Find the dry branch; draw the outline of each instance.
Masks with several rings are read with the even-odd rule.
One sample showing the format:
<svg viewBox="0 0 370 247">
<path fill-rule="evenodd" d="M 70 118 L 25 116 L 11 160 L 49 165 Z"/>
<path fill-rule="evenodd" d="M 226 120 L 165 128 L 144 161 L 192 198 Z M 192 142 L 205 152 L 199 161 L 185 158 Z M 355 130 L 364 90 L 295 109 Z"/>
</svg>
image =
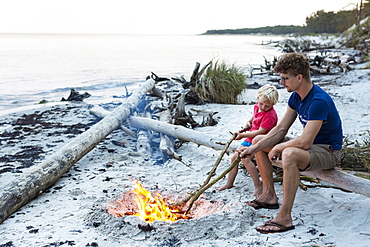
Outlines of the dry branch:
<svg viewBox="0 0 370 247">
<path fill-rule="evenodd" d="M 217 177 L 207 184 L 199 189 L 192 197 L 188 208 L 185 214 L 187 214 L 190 210 L 193 204 L 199 197 L 202 193 L 213 185 L 218 181 L 221 179 L 228 173 L 236 166 L 240 163 L 241 159 L 239 156 L 238 156 L 228 168 L 222 173 Z"/>
<path fill-rule="evenodd" d="M 199 191 L 206 186 L 209 182 L 211 178 L 215 172 L 223 157 L 229 148 L 233 140 L 235 140 L 236 134 L 233 134 L 232 138 L 228 141 L 218 158 L 215 163 L 215 164 L 209 173 L 207 178 L 203 184 L 196 192 L 190 193 L 187 197 L 180 201 L 176 203 L 172 204 L 172 206 L 177 206 L 182 205 L 188 202 L 193 196 L 197 195 L 198 190 Z M 191 209 L 189 208 L 187 212 Z M 193 201 L 194 202 L 196 199 Z M 199 198 L 199 195 L 198 196 Z"/>
</svg>

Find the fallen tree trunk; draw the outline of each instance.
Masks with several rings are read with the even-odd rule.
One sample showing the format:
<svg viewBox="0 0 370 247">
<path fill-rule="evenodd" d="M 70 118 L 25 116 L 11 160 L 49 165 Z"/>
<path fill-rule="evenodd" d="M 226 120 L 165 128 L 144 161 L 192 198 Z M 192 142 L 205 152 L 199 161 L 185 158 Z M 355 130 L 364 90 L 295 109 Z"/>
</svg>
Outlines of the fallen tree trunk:
<svg viewBox="0 0 370 247">
<path fill-rule="evenodd" d="M 156 131 L 166 135 L 171 136 L 183 140 L 193 142 L 200 145 L 206 146 L 212 148 L 216 150 L 222 150 L 226 144 L 215 141 L 213 137 L 208 135 L 205 133 L 193 130 L 179 125 L 175 125 L 167 123 L 163 121 L 159 121 L 147 118 L 139 117 L 135 116 L 131 116 L 128 120 L 130 125 L 136 128 L 144 129 Z M 100 117 L 104 117 L 110 112 L 98 106 L 95 106 L 89 111 L 93 114 Z M 238 148 L 234 146 L 230 148 L 227 150 L 230 152 Z"/>
<path fill-rule="evenodd" d="M 196 131 L 182 126 L 169 124 L 167 123 L 151 119 L 133 116 L 131 116 L 128 120 L 131 126 L 138 128 L 153 130 L 173 137 L 187 141 L 193 142 L 200 145 L 206 146 L 212 148 L 216 150 L 222 150 L 227 142 L 223 143 L 215 141 L 214 137 L 210 136 L 203 132 Z M 228 149 L 229 152 L 234 150 L 238 147 L 235 146 Z"/>
<path fill-rule="evenodd" d="M 301 172 L 301 174 L 315 178 L 317 178 L 321 180 L 337 186 L 343 189 L 350 191 L 370 197 L 370 180 L 358 177 L 336 169 L 332 169 L 330 170 L 325 170 L 311 171 Z"/>
<path fill-rule="evenodd" d="M 143 84 L 120 106 L 99 122 L 67 144 L 60 149 L 41 163 L 22 175 L 4 187 L 0 195 L 0 224 L 9 216 L 21 207 L 36 197 L 53 184 L 79 160 L 114 130 L 118 128 L 123 120 L 128 117 L 133 109 L 136 108 L 143 95 L 154 87 L 154 80 L 150 79 Z"/>
</svg>

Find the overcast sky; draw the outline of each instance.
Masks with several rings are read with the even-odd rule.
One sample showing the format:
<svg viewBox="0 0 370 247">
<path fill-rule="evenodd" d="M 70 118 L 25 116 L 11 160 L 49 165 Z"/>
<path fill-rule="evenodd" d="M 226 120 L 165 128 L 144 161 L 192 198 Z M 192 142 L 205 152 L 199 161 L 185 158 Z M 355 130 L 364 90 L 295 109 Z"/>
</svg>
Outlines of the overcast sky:
<svg viewBox="0 0 370 247">
<path fill-rule="evenodd" d="M 304 25 L 306 17 L 317 10 L 338 11 L 352 3 L 347 9 L 352 9 L 361 0 L 312 0 L 308 1 L 290 0 L 186 0 L 179 1 L 171 0 L 36 0 L 0 0 L 0 33 L 109 33 L 132 34 L 199 34 L 211 29 L 225 29 L 248 28 L 279 25 Z"/>
</svg>

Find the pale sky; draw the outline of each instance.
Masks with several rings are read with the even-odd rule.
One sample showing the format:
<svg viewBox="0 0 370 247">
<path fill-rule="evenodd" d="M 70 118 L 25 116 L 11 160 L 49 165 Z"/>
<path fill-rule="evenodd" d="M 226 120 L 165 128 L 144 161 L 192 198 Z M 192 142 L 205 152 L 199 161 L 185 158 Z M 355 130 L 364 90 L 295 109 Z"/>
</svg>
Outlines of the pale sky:
<svg viewBox="0 0 370 247">
<path fill-rule="evenodd" d="M 279 25 L 304 25 L 306 17 L 317 10 L 334 11 L 340 10 L 352 3 L 347 9 L 352 9 L 361 0 L 312 0 L 308 1 L 290 0 L 186 0 L 179 1 L 173 0 L 0 0 L 0 33 L 93 33 L 142 34 L 199 34 L 211 29 L 225 29 L 248 28 Z"/>
</svg>

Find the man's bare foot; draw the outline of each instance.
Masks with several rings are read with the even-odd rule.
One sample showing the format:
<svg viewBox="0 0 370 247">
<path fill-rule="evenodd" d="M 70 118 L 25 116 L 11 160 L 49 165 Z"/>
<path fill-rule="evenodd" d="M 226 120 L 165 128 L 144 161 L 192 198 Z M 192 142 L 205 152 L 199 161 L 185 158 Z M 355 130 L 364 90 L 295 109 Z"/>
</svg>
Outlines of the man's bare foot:
<svg viewBox="0 0 370 247">
<path fill-rule="evenodd" d="M 232 188 L 234 186 L 230 185 L 232 186 L 227 185 L 225 185 L 223 186 L 215 189 L 219 191 L 220 191 Z"/>
</svg>

